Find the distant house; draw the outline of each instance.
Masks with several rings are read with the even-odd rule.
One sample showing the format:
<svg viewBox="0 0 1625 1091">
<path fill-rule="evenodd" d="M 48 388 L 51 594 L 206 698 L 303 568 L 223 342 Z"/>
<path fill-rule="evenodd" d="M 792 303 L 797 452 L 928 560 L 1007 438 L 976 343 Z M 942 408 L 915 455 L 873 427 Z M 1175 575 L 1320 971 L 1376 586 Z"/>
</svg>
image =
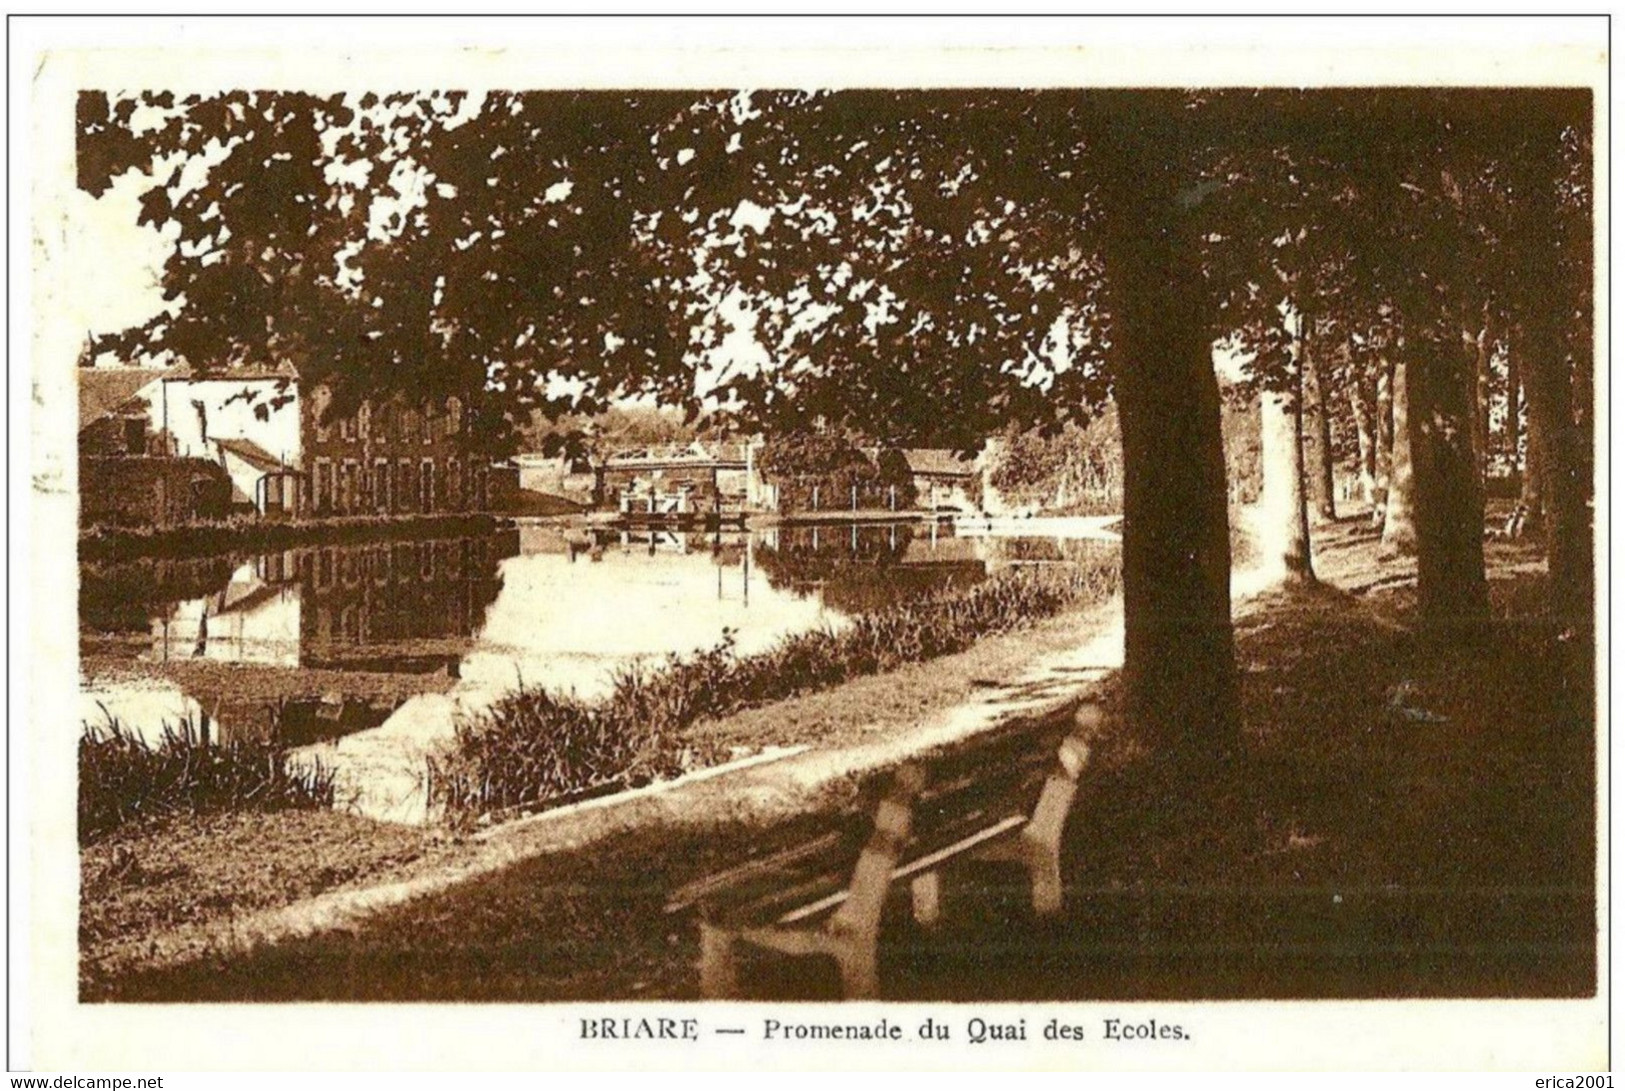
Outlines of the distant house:
<svg viewBox="0 0 1625 1091">
<path fill-rule="evenodd" d="M 79 425 L 78 434 L 80 519 L 81 525 L 168 526 L 201 518 L 216 518 L 226 514 L 231 489 L 224 470 L 211 460 L 174 456 L 166 439 L 152 428 L 151 404 L 158 399 L 164 379 L 172 373 L 150 368 L 100 367 L 79 369 Z"/>
<path fill-rule="evenodd" d="M 201 376 L 178 373 L 165 376 L 149 402 L 149 422 L 171 455 L 211 460 L 225 469 L 231 481 L 231 505 L 234 510 L 277 516 L 301 515 L 305 508 L 300 427 L 301 402 L 297 377 L 290 367 L 266 370 L 241 370 Z"/>
<path fill-rule="evenodd" d="M 176 373 L 159 369 L 131 367 L 81 368 L 78 374 L 79 452 L 81 456 L 136 456 L 165 453 L 155 448 L 153 431 L 150 425 L 150 404 L 164 379 Z"/>
<path fill-rule="evenodd" d="M 980 510 L 980 489 L 979 472 L 975 462 L 949 449 L 903 449 L 901 453 L 913 481 L 920 508 L 929 511 L 952 509 L 969 512 Z"/>
<path fill-rule="evenodd" d="M 522 453 L 514 459 L 518 472 L 518 488 L 526 491 L 566 497 L 581 503 L 590 503 L 597 483 L 594 467 L 589 459 L 546 455 L 538 453 Z"/>
<path fill-rule="evenodd" d="M 398 395 L 382 400 L 364 399 L 346 412 L 334 412 L 332 390 L 323 383 L 309 388 L 300 413 L 300 433 L 311 508 L 316 514 L 382 514 L 451 512 L 488 509 L 492 461 L 473 447 L 468 408 L 458 396 L 417 399 Z"/>
<path fill-rule="evenodd" d="M 724 506 L 756 506 L 759 483 L 754 468 L 754 448 L 751 444 L 696 441 L 688 444 L 649 446 L 622 451 L 608 457 L 597 469 L 598 491 L 603 500 L 625 511 L 650 511 L 705 512 Z"/>
<path fill-rule="evenodd" d="M 200 376 L 141 368 L 86 368 L 81 378 L 81 453 L 126 456 L 137 453 L 211 462 L 225 471 L 231 508 L 272 516 L 430 513 L 477 510 L 487 507 L 490 461 L 473 450 L 465 406 L 460 398 L 418 399 L 401 396 L 364 400 L 344 413 L 332 413 L 332 392 L 326 384 L 304 384 L 291 366 L 270 369 L 238 370 Z"/>
</svg>

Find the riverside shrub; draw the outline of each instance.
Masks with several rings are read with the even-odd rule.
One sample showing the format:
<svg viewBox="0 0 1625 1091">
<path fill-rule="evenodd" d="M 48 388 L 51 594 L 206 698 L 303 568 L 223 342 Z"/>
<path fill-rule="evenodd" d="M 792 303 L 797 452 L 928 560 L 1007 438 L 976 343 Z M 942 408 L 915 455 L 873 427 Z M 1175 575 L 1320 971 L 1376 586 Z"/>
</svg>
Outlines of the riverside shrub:
<svg viewBox="0 0 1625 1091">
<path fill-rule="evenodd" d="M 81 844 L 126 823 L 167 814 L 330 807 L 336 798 L 333 772 L 317 763 L 292 763 L 281 748 L 266 742 L 236 740 L 219 745 L 203 741 L 205 732 L 188 720 L 178 727 L 165 723 L 158 742 L 150 742 L 109 715 L 105 725 L 86 724 L 79 740 L 78 833 Z"/>
<path fill-rule="evenodd" d="M 524 686 L 458 723 L 452 748 L 429 759 L 429 801 L 457 820 L 495 811 L 566 801 L 573 796 L 636 786 L 718 762 L 722 753 L 697 747 L 684 733 L 691 724 L 841 684 L 845 681 L 964 650 L 980 638 L 1015 629 L 1084 602 L 1103 601 L 1117 592 L 1119 572 L 1117 557 L 1107 556 L 1079 566 L 1010 569 L 972 586 L 951 589 L 854 617 L 849 625 L 795 634 L 759 654 L 738 655 L 731 632 L 718 646 L 687 656 L 671 656 L 658 666 L 633 665 L 618 670 L 610 694 L 594 700 Z"/>
</svg>

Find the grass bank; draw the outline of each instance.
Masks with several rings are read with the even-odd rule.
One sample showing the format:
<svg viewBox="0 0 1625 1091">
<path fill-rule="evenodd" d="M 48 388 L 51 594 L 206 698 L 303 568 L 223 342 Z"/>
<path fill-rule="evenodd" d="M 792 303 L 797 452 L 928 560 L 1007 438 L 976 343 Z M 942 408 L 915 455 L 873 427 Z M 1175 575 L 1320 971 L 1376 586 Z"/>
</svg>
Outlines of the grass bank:
<svg viewBox="0 0 1625 1091">
<path fill-rule="evenodd" d="M 199 815 L 232 811 L 267 811 L 332 807 L 335 797 L 333 773 L 317 764 L 302 765 L 289 762 L 280 746 L 254 741 L 210 742 L 207 715 L 199 721 L 165 725 L 157 741 L 148 741 L 110 716 L 104 724 L 85 724 L 78 746 L 78 835 L 82 844 L 123 825 L 173 814 Z"/>
<path fill-rule="evenodd" d="M 149 937 L 166 929 L 284 904 L 401 869 L 445 849 L 429 830 L 375 822 L 328 809 L 171 815 L 117 827 L 83 848 L 80 855 L 79 939 L 85 976 L 95 979 L 101 959 L 125 944 L 144 945 Z"/>
<path fill-rule="evenodd" d="M 590 701 L 537 688 L 520 688 L 478 715 L 458 724 L 453 749 L 429 760 L 430 805 L 463 818 L 570 799 L 585 793 L 635 786 L 720 762 L 726 754 L 712 739 L 686 732 L 696 722 L 722 717 L 964 650 L 979 639 L 1013 630 L 1078 605 L 1105 601 L 1118 591 L 1117 558 L 1106 555 L 1090 566 L 1007 570 L 985 581 L 856 616 L 845 626 L 792 635 L 764 652 L 739 656 L 730 640 L 692 656 L 674 657 L 658 668 L 629 667 L 621 671 L 607 697 Z"/>
<path fill-rule="evenodd" d="M 80 561 L 121 561 L 139 558 L 203 557 L 237 551 L 269 551 L 305 545 L 325 545 L 404 538 L 443 537 L 487 534 L 508 522 L 505 518 L 487 513 L 449 513 L 436 515 L 378 516 L 353 516 L 275 521 L 253 518 L 193 523 L 169 527 L 118 527 L 96 526 L 82 530 L 79 539 Z"/>
</svg>

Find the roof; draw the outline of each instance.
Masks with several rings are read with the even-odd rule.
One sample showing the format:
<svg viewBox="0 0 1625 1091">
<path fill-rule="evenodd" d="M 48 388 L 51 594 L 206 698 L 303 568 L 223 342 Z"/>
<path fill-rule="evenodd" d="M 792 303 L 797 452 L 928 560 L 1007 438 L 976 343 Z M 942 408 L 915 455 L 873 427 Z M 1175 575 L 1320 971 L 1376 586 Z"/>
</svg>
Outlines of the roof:
<svg viewBox="0 0 1625 1091">
<path fill-rule="evenodd" d="M 973 462 L 948 449 L 902 449 L 902 454 L 912 474 L 924 476 L 942 476 L 971 477 L 975 468 Z"/>
<path fill-rule="evenodd" d="M 217 382 L 272 383 L 295 385 L 297 381 L 297 376 L 263 369 L 239 369 L 197 374 L 193 374 L 178 370 L 167 376 L 171 381 L 197 384 Z"/>
<path fill-rule="evenodd" d="M 220 448 L 235 455 L 262 472 L 271 472 L 287 469 L 280 459 L 273 456 L 258 444 L 250 440 L 239 438 L 217 439 L 213 441 Z"/>
<path fill-rule="evenodd" d="M 153 368 L 120 366 L 80 368 L 78 374 L 79 429 L 83 429 L 96 421 L 117 414 L 133 401 L 142 389 L 158 380 L 179 374 L 177 370 Z"/>
<path fill-rule="evenodd" d="M 609 456 L 603 463 L 606 469 L 622 469 L 668 467 L 707 467 L 736 464 L 742 467 L 746 460 L 746 448 L 744 444 L 715 443 L 711 444 L 696 441 L 688 444 L 655 445 L 625 449 Z"/>
<path fill-rule="evenodd" d="M 285 383 L 297 378 L 291 365 L 284 363 L 273 368 L 239 368 L 194 375 L 187 367 L 99 366 L 78 369 L 79 403 L 79 426 L 81 430 L 101 419 L 120 413 L 149 384 L 160 381 L 205 382 L 222 381 L 248 383 L 270 382 Z"/>
</svg>

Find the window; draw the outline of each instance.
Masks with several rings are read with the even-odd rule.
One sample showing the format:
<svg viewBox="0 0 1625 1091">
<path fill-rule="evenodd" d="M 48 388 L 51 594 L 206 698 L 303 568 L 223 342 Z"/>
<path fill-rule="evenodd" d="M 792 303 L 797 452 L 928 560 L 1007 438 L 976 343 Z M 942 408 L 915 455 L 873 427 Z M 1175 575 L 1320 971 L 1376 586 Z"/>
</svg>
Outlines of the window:
<svg viewBox="0 0 1625 1091">
<path fill-rule="evenodd" d="M 354 460 L 346 459 L 342 465 L 340 476 L 340 495 L 338 505 L 339 510 L 345 514 L 353 513 L 357 506 L 357 487 L 358 465 Z"/>
<path fill-rule="evenodd" d="M 392 509 L 392 498 L 390 466 L 387 460 L 377 459 L 374 465 L 374 495 L 376 510 L 386 513 Z"/>
<path fill-rule="evenodd" d="M 321 513 L 330 512 L 334 506 L 334 467 L 330 460 L 325 458 L 318 458 L 316 462 L 316 472 L 314 482 L 315 493 L 314 502 L 317 511 Z"/>
<path fill-rule="evenodd" d="M 403 458 L 398 462 L 395 486 L 398 505 L 398 510 L 411 510 L 412 502 L 415 498 L 415 485 L 412 474 L 412 463 L 407 459 Z"/>
<path fill-rule="evenodd" d="M 312 398 L 312 414 L 315 421 L 315 434 L 318 442 L 328 442 L 331 437 L 331 426 L 327 419 L 326 414 L 331 401 L 330 389 L 325 386 L 318 386 Z"/>
<path fill-rule="evenodd" d="M 432 405 L 426 403 L 423 408 L 421 420 L 421 441 L 425 445 L 432 443 L 433 434 L 434 414 Z"/>
<path fill-rule="evenodd" d="M 424 512 L 434 511 L 435 499 L 435 465 L 432 459 L 423 459 L 421 466 L 421 471 L 419 480 L 420 498 L 420 510 Z"/>
<path fill-rule="evenodd" d="M 359 437 L 365 440 L 369 436 L 371 412 L 370 402 L 363 402 L 357 415 Z"/>
<path fill-rule="evenodd" d="M 446 435 L 456 435 L 460 433 L 462 425 L 462 403 L 457 397 L 447 398 Z"/>
</svg>

